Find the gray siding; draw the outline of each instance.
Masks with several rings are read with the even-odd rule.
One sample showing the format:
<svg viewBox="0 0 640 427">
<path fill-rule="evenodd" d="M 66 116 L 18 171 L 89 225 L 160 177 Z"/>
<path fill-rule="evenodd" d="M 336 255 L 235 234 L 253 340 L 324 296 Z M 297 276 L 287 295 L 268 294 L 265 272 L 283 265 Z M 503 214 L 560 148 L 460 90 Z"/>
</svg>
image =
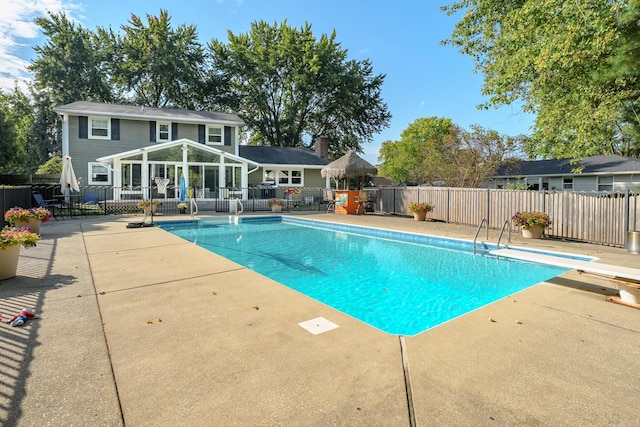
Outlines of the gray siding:
<svg viewBox="0 0 640 427">
<path fill-rule="evenodd" d="M 553 177 L 548 179 L 548 189 L 551 190 L 556 190 L 558 191 L 563 190 L 563 177 Z"/>
<path fill-rule="evenodd" d="M 573 183 L 573 191 L 597 191 L 597 178 L 594 176 L 583 176 L 585 177 L 578 176 L 574 176 Z"/>
<path fill-rule="evenodd" d="M 325 188 L 325 179 L 321 177 L 320 169 L 303 169 L 304 179 L 304 187 L 312 187 Z M 262 183 L 264 172 L 264 168 L 261 167 L 256 171 L 250 174 L 249 175 L 248 182 L 249 186 L 258 186 Z"/>
<path fill-rule="evenodd" d="M 154 144 L 150 139 L 149 121 L 120 119 L 120 140 L 79 139 L 79 116 L 69 116 L 69 154 L 73 160 L 74 170 L 78 179 L 82 178 L 81 184 L 88 185 L 88 163 L 96 161 L 97 158 L 148 146 Z M 178 139 L 185 138 L 198 142 L 198 124 L 178 123 Z M 235 155 L 235 127 L 231 133 L 231 146 L 214 146 L 216 148 Z"/>
<path fill-rule="evenodd" d="M 640 175 L 635 175 L 629 174 L 631 175 L 616 175 L 614 178 L 614 191 L 626 191 L 627 189 L 636 191 L 640 190 Z"/>
<path fill-rule="evenodd" d="M 305 169 L 304 174 L 304 179 L 305 187 L 315 187 L 324 188 L 326 183 L 326 179 L 322 177 L 319 169 Z"/>
</svg>

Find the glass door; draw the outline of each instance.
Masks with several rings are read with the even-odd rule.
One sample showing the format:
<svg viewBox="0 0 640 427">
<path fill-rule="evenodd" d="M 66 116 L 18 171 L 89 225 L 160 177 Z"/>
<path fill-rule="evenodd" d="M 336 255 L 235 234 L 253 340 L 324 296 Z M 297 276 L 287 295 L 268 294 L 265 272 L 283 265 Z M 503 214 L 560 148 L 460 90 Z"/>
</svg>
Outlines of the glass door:
<svg viewBox="0 0 640 427">
<path fill-rule="evenodd" d="M 219 180 L 219 166 L 204 166 L 204 198 L 218 198 Z"/>
</svg>

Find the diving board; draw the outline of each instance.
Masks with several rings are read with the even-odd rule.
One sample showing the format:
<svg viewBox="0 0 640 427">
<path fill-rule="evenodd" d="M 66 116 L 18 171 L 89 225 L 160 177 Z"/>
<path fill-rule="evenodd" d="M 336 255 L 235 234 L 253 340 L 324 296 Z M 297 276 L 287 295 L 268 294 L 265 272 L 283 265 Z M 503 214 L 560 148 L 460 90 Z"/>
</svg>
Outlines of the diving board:
<svg viewBox="0 0 640 427">
<path fill-rule="evenodd" d="M 489 252 L 493 255 L 527 261 L 531 261 L 546 264 L 593 273 L 609 276 L 612 278 L 622 278 L 640 281 L 640 269 L 612 265 L 595 262 L 590 262 L 568 258 L 537 253 L 510 249 L 497 249 Z"/>
</svg>

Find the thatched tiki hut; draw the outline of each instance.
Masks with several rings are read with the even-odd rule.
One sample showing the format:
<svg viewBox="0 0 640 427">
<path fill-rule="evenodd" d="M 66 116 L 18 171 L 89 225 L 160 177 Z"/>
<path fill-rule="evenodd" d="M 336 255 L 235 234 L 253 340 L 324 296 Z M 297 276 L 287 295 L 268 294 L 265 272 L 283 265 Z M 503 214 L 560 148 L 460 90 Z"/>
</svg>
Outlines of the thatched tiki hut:
<svg viewBox="0 0 640 427">
<path fill-rule="evenodd" d="M 353 152 L 348 152 L 348 153 L 336 160 L 323 167 L 321 171 L 321 176 L 334 178 L 336 180 L 344 178 L 344 189 L 347 189 L 348 185 L 348 178 L 355 177 L 360 177 L 360 186 L 362 186 L 364 176 L 377 174 L 377 169 L 372 165 Z"/>
</svg>

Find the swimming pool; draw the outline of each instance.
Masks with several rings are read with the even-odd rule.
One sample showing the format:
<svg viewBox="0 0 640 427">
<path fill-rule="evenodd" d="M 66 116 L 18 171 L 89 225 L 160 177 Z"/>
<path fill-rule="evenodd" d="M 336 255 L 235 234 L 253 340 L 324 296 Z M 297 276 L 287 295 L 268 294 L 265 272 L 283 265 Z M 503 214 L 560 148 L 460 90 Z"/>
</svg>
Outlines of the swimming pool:
<svg viewBox="0 0 640 427">
<path fill-rule="evenodd" d="M 411 336 L 516 292 L 566 272 L 564 268 L 493 257 L 484 252 L 474 254 L 470 242 L 459 240 L 328 223 L 289 217 L 245 217 L 237 224 L 203 221 L 162 222 L 156 224 L 168 231 L 384 331 L 391 334 Z"/>
</svg>

